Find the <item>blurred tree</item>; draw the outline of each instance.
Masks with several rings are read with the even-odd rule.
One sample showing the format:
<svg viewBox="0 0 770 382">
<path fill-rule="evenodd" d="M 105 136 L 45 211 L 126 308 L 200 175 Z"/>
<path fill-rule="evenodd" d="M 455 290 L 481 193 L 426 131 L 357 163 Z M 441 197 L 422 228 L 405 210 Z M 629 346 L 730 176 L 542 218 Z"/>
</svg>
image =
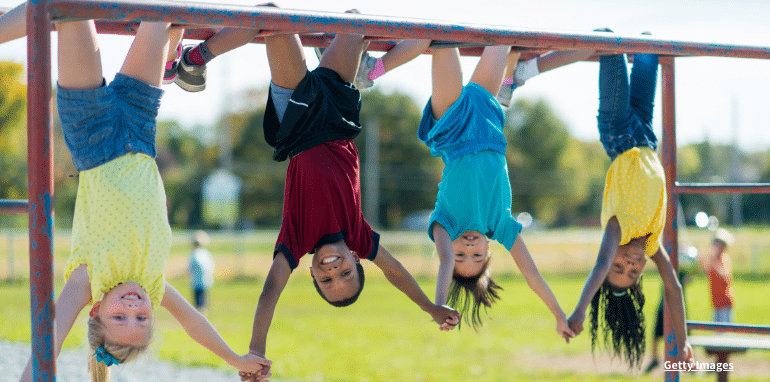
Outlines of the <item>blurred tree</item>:
<svg viewBox="0 0 770 382">
<path fill-rule="evenodd" d="M 8 62 L 0 62 L 0 154 L 0 168 L 2 172 L 0 179 L 0 199 L 23 199 L 27 197 L 26 180 L 27 173 L 26 168 L 27 139 L 25 126 L 26 106 L 26 86 L 23 77 L 23 67 L 19 64 Z"/>
<path fill-rule="evenodd" d="M 562 225 L 571 224 L 578 216 L 579 212 L 586 212 L 584 206 L 594 204 L 597 184 L 602 184 L 607 161 L 604 154 L 596 150 L 595 146 L 578 141 L 571 137 L 565 123 L 558 118 L 543 99 L 535 101 L 520 99 L 509 109 L 507 124 L 511 129 L 506 131 L 508 142 L 507 154 L 513 194 L 513 211 L 526 211 L 549 225 Z"/>
<path fill-rule="evenodd" d="M 364 205 L 372 194 L 365 186 L 366 177 L 375 175 L 366 173 L 364 163 L 372 158 L 367 157 L 366 142 L 366 127 L 375 120 L 379 120 L 379 141 L 380 145 L 379 158 L 373 158 L 380 162 L 379 184 L 380 188 L 379 197 L 379 221 L 384 228 L 397 228 L 401 221 L 410 213 L 434 207 L 443 165 L 440 159 L 431 156 L 428 149 L 417 137 L 417 129 L 423 112 L 411 98 L 404 94 L 397 92 L 387 95 L 376 89 L 362 95 L 361 123 L 364 130 L 354 141 L 360 152 L 361 167 L 362 197 Z"/>
</svg>

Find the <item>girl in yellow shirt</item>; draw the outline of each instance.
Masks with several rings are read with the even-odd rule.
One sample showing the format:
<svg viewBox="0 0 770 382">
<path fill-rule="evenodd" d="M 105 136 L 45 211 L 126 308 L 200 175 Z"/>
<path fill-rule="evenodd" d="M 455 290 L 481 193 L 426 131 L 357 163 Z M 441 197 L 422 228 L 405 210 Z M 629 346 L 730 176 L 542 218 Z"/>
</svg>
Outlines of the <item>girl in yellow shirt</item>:
<svg viewBox="0 0 770 382">
<path fill-rule="evenodd" d="M 55 318 L 56 334 L 55 357 L 59 354 L 63 342 L 79 313 L 89 304 L 88 337 L 91 350 L 88 362 L 93 381 L 109 381 L 108 366 L 131 361 L 148 346 L 151 338 L 153 310 L 159 306 L 165 307 L 180 323 L 191 337 L 237 369 L 265 376 L 269 361 L 252 354 L 241 356 L 234 352 L 205 318 L 182 297 L 178 291 L 165 281 L 163 272 L 171 241 L 171 232 L 167 218 L 165 192 L 155 161 L 155 121 L 162 92 L 160 88 L 165 63 L 178 57 L 175 48 L 181 38 L 182 30 L 172 30 L 169 23 L 141 23 L 121 70 L 108 86 L 103 79 L 94 21 L 57 22 L 59 50 L 58 106 L 66 143 L 72 154 L 74 165 L 79 172 L 79 185 L 74 218 L 72 252 L 65 271 L 66 282 L 56 303 Z M 0 17 L 0 43 L 23 36 L 26 25 L 26 3 Z M 32 380 L 30 361 L 22 376 L 22 381 Z"/>
<path fill-rule="evenodd" d="M 600 57 L 600 102 L 598 120 L 601 141 L 612 162 L 606 178 L 601 217 L 604 234 L 595 266 L 587 279 L 578 304 L 568 321 L 572 330 L 578 335 L 582 330 L 586 307 L 591 306 L 590 325 L 592 348 L 603 344 L 616 356 L 622 358 L 632 366 L 640 366 L 645 348 L 645 333 L 643 309 L 645 301 L 641 285 L 641 277 L 648 257 L 655 263 L 663 280 L 666 300 L 672 318 L 679 360 L 692 362 L 692 350 L 687 340 L 682 289 L 665 249 L 659 244 L 665 223 L 666 191 L 663 168 L 656 154 L 657 140 L 651 126 L 658 62 L 657 55 L 635 53 L 630 82 L 627 72 L 625 55 L 610 55 Z M 604 340 L 596 339 L 600 333 Z"/>
</svg>

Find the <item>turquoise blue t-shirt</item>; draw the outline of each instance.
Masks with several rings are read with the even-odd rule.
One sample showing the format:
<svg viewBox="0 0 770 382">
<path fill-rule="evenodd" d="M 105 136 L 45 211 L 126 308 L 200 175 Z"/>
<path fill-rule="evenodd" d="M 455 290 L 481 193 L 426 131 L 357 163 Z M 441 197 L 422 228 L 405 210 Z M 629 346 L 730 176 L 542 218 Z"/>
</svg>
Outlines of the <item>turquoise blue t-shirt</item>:
<svg viewBox="0 0 770 382">
<path fill-rule="evenodd" d="M 502 130 L 504 118 L 500 105 L 492 95 L 479 85 L 471 83 L 464 88 L 460 97 L 438 121 L 433 118 L 430 100 L 425 108 L 417 137 L 430 148 L 432 155 L 442 158 L 445 164 L 434 210 L 430 220 L 429 235 L 433 241 L 432 228 L 434 222 L 441 224 L 448 232 L 453 241 L 468 230 L 477 231 L 502 244 L 509 250 L 523 227 L 511 215 L 511 189 L 506 160 L 504 156 L 506 143 Z"/>
</svg>

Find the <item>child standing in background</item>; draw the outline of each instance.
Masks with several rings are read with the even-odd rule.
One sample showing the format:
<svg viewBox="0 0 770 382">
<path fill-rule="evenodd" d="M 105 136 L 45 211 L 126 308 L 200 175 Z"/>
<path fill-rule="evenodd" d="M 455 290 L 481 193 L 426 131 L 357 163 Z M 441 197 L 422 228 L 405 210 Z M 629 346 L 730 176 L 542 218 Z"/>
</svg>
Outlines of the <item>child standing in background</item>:
<svg viewBox="0 0 770 382">
<path fill-rule="evenodd" d="M 190 276 L 191 288 L 193 291 L 193 299 L 195 308 L 205 316 L 207 315 L 208 299 L 208 291 L 213 286 L 214 280 L 214 263 L 210 251 L 204 247 L 209 243 L 209 237 L 205 231 L 197 231 L 193 234 L 192 241 L 192 245 L 193 249 L 189 256 L 188 269 Z"/>
<path fill-rule="evenodd" d="M 700 264 L 701 268 L 706 274 L 709 281 L 712 305 L 714 309 L 713 318 L 714 322 L 728 323 L 733 322 L 733 309 L 734 297 L 733 290 L 731 286 L 732 276 L 732 262 L 727 250 L 728 246 L 733 244 L 733 236 L 726 230 L 721 228 L 716 231 L 712 243 L 710 256 L 706 259 L 701 257 Z"/>
</svg>

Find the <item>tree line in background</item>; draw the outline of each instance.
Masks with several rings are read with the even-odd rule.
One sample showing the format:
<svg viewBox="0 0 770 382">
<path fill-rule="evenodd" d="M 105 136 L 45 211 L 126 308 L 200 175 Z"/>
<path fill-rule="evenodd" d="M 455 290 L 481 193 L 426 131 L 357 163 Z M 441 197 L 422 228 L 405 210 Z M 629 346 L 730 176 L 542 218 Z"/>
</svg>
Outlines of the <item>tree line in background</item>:
<svg viewBox="0 0 770 382">
<path fill-rule="evenodd" d="M 543 100 L 519 99 L 508 111 L 505 133 L 508 143 L 506 155 L 512 187 L 514 212 L 527 212 L 547 226 L 598 225 L 604 179 L 609 161 L 600 143 L 579 141 L 570 135 L 568 127 Z M 373 193 L 366 189 L 366 161 L 375 160 L 379 162 L 379 225 L 387 229 L 397 229 L 406 217 L 413 213 L 432 209 L 443 167 L 441 160 L 432 156 L 415 135 L 423 107 L 402 93 L 384 94 L 376 90 L 363 94 L 361 118 L 365 130 L 355 141 L 360 153 L 364 205 Z M 241 222 L 244 227 L 274 228 L 280 225 L 285 174 L 288 162 L 277 163 L 272 160 L 272 149 L 264 141 L 262 123 L 265 109 L 266 89 L 248 91 L 242 96 L 254 98 L 251 109 L 222 116 L 218 125 L 228 126 L 232 139 L 233 172 L 244 181 L 241 191 Z M 202 218 L 202 183 L 219 165 L 219 147 L 207 137 L 212 135 L 208 127 L 186 128 L 174 121 L 158 121 L 157 138 L 157 163 L 166 187 L 170 222 L 176 228 L 207 228 Z M 0 62 L 0 199 L 26 199 L 26 87 L 23 80 L 23 66 L 14 63 Z M 731 145 L 716 145 L 708 141 L 679 147 L 679 180 L 689 182 L 734 181 L 770 182 L 770 151 L 750 153 L 738 151 Z M 743 195 L 737 204 L 731 203 L 730 195 L 682 195 L 680 199 L 689 225 L 699 210 L 716 216 L 723 222 L 732 223 L 733 206 L 739 206 L 744 223 L 770 224 L 770 195 Z M 54 168 L 56 224 L 63 229 L 71 226 L 78 179 L 62 137 L 58 119 L 54 113 L 55 159 Z M 365 141 L 367 125 L 379 121 L 379 158 L 369 158 Z M 0 215 L 0 227 L 26 227 L 26 216 Z"/>
</svg>

